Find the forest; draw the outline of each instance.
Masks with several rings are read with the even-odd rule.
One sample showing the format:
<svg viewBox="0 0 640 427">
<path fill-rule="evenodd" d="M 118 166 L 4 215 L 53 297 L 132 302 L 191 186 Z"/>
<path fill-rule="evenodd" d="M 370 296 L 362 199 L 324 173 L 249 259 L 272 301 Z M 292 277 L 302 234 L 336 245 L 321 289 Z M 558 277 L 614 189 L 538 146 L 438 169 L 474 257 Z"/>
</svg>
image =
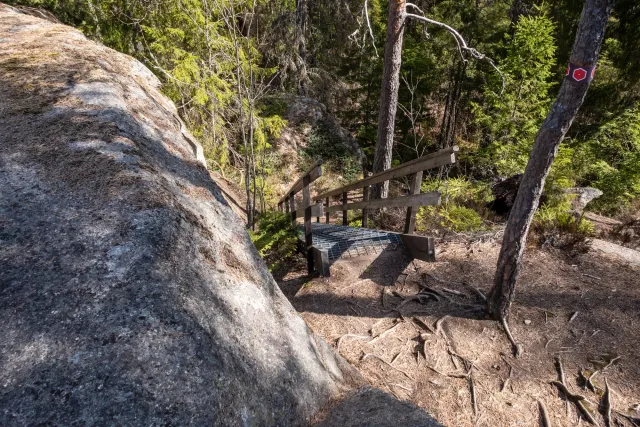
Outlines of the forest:
<svg viewBox="0 0 640 427">
<path fill-rule="evenodd" d="M 472 295 L 509 338 L 515 359 L 530 350 L 529 363 L 548 361 L 548 346 L 556 338 L 558 347 L 551 371 L 559 370 L 561 380 L 551 382 L 575 408 L 576 419 L 594 423 L 597 408 L 584 409 L 584 396 L 571 393 L 565 381 L 561 357 L 591 340 L 610 347 L 621 338 L 621 328 L 607 333 L 600 312 L 597 329 L 592 323 L 574 328 L 597 302 L 598 284 L 614 276 L 611 293 L 633 282 L 634 273 L 587 257 L 593 240 L 613 242 L 638 260 L 640 222 L 640 3 L 636 0 L 467 0 L 216 0 L 8 0 L 9 5 L 48 11 L 55 19 L 81 30 L 87 37 L 141 61 L 162 81 L 162 92 L 174 102 L 181 119 L 203 148 L 208 169 L 234 192 L 251 238 L 282 290 L 298 311 L 313 313 L 304 319 L 327 340 L 335 340 L 338 354 L 364 370 L 365 360 L 378 359 L 396 375 L 392 384 L 378 371 L 365 375 L 373 383 L 426 408 L 451 425 L 477 425 L 481 422 L 474 372 L 495 369 L 485 385 L 500 378 L 500 394 L 509 386 L 513 371 L 532 373 L 503 354 L 477 325 L 481 316 L 467 315 Z M 351 296 L 303 273 L 296 252 L 299 237 L 289 215 L 279 212 L 288 188 L 321 158 L 325 173 L 314 185 L 315 196 L 442 150 L 456 151 L 456 163 L 419 172 L 417 184 L 406 178 L 371 186 L 373 200 L 423 192 L 440 192 L 442 203 L 413 211 L 415 232 L 441 239 L 446 267 L 405 264 L 375 266 L 384 256 L 355 272 L 336 262 L 342 283 L 370 281 L 372 292 L 342 305 Z M 428 405 L 413 381 L 414 377 L 393 363 L 410 355 L 440 376 L 469 382 L 470 415 L 463 422 L 446 415 L 462 395 L 448 388 L 437 406 Z M 601 414 L 606 425 L 612 425 L 609 384 L 592 384 L 591 379 L 636 350 L 627 341 L 616 352 L 604 352 L 591 369 L 574 364 L 585 389 L 610 407 Z M 392 208 L 344 213 L 344 225 L 401 232 L 406 210 Z M 416 339 L 401 333 L 402 348 L 377 355 L 365 345 L 339 353 L 344 339 L 377 341 L 410 325 L 422 331 Z M 492 348 L 487 367 L 480 369 L 470 357 L 461 355 L 446 333 L 461 339 L 475 326 L 485 343 L 471 345 L 471 351 Z M 455 314 L 436 308 L 433 327 L 404 315 L 400 308 L 427 301 L 455 306 Z M 363 331 L 326 325 L 352 315 L 376 320 Z M 625 404 L 637 413 L 619 412 L 620 419 L 639 426 L 640 405 L 632 406 L 632 384 L 625 382 Z M 636 289 L 632 298 L 612 301 L 624 324 L 637 309 Z M 542 293 L 557 289 L 572 295 L 571 304 L 547 306 Z M 511 425 L 515 418 L 496 418 L 515 402 L 499 396 L 500 408 L 487 409 L 498 425 Z M 565 330 L 546 333 L 524 329 L 532 320 L 540 325 L 563 319 Z M 430 362 L 430 351 L 451 361 L 449 374 Z M 528 288 L 514 311 L 515 282 L 541 285 Z M 586 188 L 596 195 L 576 209 L 576 201 Z M 534 375 L 515 379 L 524 388 L 537 384 Z M 531 264 L 523 266 L 524 248 L 534 248 Z M 560 401 L 550 409 L 556 420 L 564 414 Z M 381 326 L 390 311 L 397 314 L 392 323 Z M 340 303 L 326 296 L 334 291 L 340 295 Z M 444 331 L 453 316 L 461 322 Z M 549 304 L 562 300 L 559 294 L 551 294 Z M 368 201 L 368 188 L 358 201 Z M 408 352 L 413 339 L 418 350 Z M 395 297 L 396 309 L 387 310 Z M 541 402 L 540 414 L 549 411 Z"/>
<path fill-rule="evenodd" d="M 377 0 L 284 1 L 150 0 L 141 1 L 89 0 L 85 1 L 35 0 L 14 2 L 49 9 L 59 19 L 78 28 L 88 36 L 144 62 L 164 83 L 164 91 L 177 105 L 182 118 L 203 146 L 212 169 L 221 171 L 247 188 L 249 212 L 262 212 L 273 208 L 284 179 L 279 172 L 279 154 L 274 146 L 287 122 L 285 112 L 290 96 L 305 96 L 321 102 L 356 139 L 365 156 L 362 166 L 330 144 L 316 143 L 309 151 L 333 160 L 342 178 L 352 180 L 373 167 L 380 97 L 388 3 Z M 482 225 L 483 211 L 473 207 L 483 205 L 490 185 L 524 171 L 535 136 L 559 90 L 568 62 L 584 2 L 576 0 L 526 1 L 416 1 L 415 6 L 432 19 L 455 28 L 471 46 L 491 61 L 461 57 L 451 33 L 441 27 L 408 20 L 404 32 L 396 124 L 393 134 L 392 163 L 399 164 L 446 146 L 461 146 L 461 161 L 444 176 L 427 176 L 424 185 L 448 189 L 450 202 L 438 216 L 456 231 L 472 230 Z M 580 111 L 563 142 L 547 182 L 548 210 L 561 203 L 562 188 L 591 185 L 605 193 L 589 209 L 605 215 L 623 215 L 636 207 L 640 191 L 640 111 L 637 105 L 640 94 L 640 9 L 634 0 L 618 0 L 608 22 L 595 77 Z M 312 129 L 316 139 L 327 138 L 320 129 Z"/>
</svg>

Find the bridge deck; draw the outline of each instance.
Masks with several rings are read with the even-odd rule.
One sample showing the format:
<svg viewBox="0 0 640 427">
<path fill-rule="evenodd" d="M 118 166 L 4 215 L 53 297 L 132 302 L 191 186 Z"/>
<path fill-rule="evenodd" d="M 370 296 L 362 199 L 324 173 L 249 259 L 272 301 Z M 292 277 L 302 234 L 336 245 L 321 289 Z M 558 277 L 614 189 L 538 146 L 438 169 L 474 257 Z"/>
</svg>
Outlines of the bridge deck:
<svg viewBox="0 0 640 427">
<path fill-rule="evenodd" d="M 349 257 L 380 252 L 388 248 L 396 248 L 402 245 L 401 235 L 397 233 L 371 229 L 330 224 L 318 223 L 312 223 L 313 241 L 314 246 L 328 251 L 329 260 L 333 260 L 345 256 Z"/>
</svg>

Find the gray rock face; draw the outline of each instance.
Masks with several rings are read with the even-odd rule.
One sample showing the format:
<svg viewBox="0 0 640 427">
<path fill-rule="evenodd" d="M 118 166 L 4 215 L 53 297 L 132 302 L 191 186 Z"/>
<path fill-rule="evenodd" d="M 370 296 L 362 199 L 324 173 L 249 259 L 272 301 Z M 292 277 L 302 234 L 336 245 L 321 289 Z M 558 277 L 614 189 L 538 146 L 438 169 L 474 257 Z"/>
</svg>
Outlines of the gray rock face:
<svg viewBox="0 0 640 427">
<path fill-rule="evenodd" d="M 567 194 L 574 196 L 572 202 L 572 209 L 578 213 L 582 213 L 589 202 L 603 195 L 602 191 L 598 189 L 590 187 L 574 187 L 566 190 Z"/>
<path fill-rule="evenodd" d="M 365 161 L 365 157 L 359 145 L 351 133 L 340 125 L 333 114 L 328 111 L 325 105 L 314 99 L 307 97 L 295 97 L 289 103 L 287 111 L 287 118 L 289 123 L 293 125 L 298 125 L 305 123 L 311 126 L 315 126 L 320 122 L 324 122 L 328 131 L 337 139 L 342 142 L 361 164 Z"/>
<path fill-rule="evenodd" d="M 359 376 L 326 343 L 316 338 L 284 297 L 257 254 L 242 225 L 201 163 L 201 150 L 184 129 L 171 103 L 158 92 L 159 81 L 139 62 L 85 39 L 78 31 L 22 14 L 0 3 L 0 319 L 0 425 L 177 425 L 272 426 L 301 425 Z"/>
</svg>

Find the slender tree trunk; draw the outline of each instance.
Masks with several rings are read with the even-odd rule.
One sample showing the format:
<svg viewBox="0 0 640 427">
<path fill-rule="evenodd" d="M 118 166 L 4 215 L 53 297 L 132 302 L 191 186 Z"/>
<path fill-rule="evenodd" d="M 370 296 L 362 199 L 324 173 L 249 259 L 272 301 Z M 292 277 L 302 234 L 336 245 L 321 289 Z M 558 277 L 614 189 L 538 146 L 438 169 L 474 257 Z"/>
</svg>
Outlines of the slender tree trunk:
<svg viewBox="0 0 640 427">
<path fill-rule="evenodd" d="M 444 148 L 452 146 L 453 144 L 457 122 L 458 105 L 461 95 L 462 85 L 466 71 L 467 63 L 460 60 L 455 66 L 455 70 L 451 72 L 452 81 L 449 89 L 444 111 L 439 138 L 439 144 L 440 148 Z"/>
<path fill-rule="evenodd" d="M 537 135 L 519 190 L 506 227 L 494 281 L 494 286 L 488 297 L 488 311 L 498 320 L 506 319 L 514 296 L 516 282 L 522 263 L 523 254 L 530 225 L 538 205 L 545 181 L 558 150 L 559 145 L 570 127 L 586 95 L 591 80 L 588 76 L 579 82 L 568 76 L 563 81 L 557 98 Z M 586 0 L 574 44 L 570 62 L 576 66 L 585 68 L 587 72 L 578 73 L 578 78 L 588 74 L 595 65 L 604 36 L 607 22 L 613 5 L 613 0 Z"/>
<path fill-rule="evenodd" d="M 404 26 L 404 16 L 406 5 L 405 0 L 390 0 L 389 5 L 384 57 L 384 66 L 378 123 L 377 140 L 373 166 L 374 173 L 383 171 L 391 167 L 394 138 L 395 118 L 397 110 L 399 83 Z M 386 198 L 388 193 L 388 182 L 373 187 L 373 198 Z"/>
<path fill-rule="evenodd" d="M 296 57 L 295 62 L 299 80 L 298 84 L 299 84 L 298 90 L 300 95 L 306 96 L 308 91 L 308 79 L 306 64 L 307 59 L 306 44 L 306 36 L 308 13 L 308 9 L 307 0 L 297 0 L 296 4 L 295 17 L 296 22 L 295 25 L 295 53 Z"/>
</svg>

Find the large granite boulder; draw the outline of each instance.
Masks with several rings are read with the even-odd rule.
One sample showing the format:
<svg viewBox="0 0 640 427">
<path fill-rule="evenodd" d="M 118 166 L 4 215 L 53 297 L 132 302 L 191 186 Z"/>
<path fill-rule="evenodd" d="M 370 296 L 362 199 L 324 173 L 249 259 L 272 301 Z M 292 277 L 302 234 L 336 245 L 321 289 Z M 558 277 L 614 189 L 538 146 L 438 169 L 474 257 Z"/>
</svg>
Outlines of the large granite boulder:
<svg viewBox="0 0 640 427">
<path fill-rule="evenodd" d="M 158 90 L 160 82 L 138 61 L 90 41 L 74 29 L 28 16 L 0 3 L 0 371 L 0 426 L 30 425 L 172 425 L 279 426 L 303 424 L 358 378 L 352 368 L 311 332 L 280 291 L 255 250 L 240 220 L 230 209 L 204 167 L 201 148 L 186 131 L 173 106 Z"/>
<path fill-rule="evenodd" d="M 0 319 L 0 426 L 157 426 L 280 426 L 303 425 L 324 420 L 325 425 L 361 425 L 361 414 L 372 406 L 357 396 L 375 394 L 377 411 L 386 408 L 387 415 L 375 425 L 392 427 L 409 409 L 412 426 L 437 426 L 427 413 L 378 390 L 353 391 L 365 382 L 356 371 L 310 330 L 283 295 L 254 248 L 244 228 L 204 166 L 201 147 L 187 132 L 172 103 L 159 92 L 160 81 L 138 61 L 88 40 L 72 28 L 30 16 L 0 3 Z"/>
</svg>

